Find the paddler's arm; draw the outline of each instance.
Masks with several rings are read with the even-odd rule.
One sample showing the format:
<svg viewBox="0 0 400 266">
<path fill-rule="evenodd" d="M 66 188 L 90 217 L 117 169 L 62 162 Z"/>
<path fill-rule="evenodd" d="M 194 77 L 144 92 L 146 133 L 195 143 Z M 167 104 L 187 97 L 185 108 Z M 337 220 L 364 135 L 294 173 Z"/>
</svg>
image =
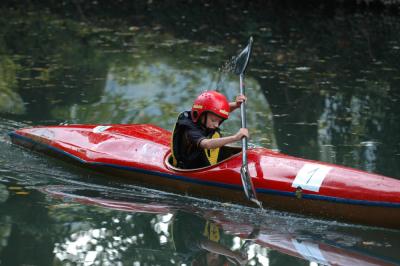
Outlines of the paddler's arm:
<svg viewBox="0 0 400 266">
<path fill-rule="evenodd" d="M 243 95 L 240 95 L 236 96 L 236 97 L 235 101 L 229 103 L 230 111 L 231 112 L 240 107 L 241 104 L 246 101 L 247 97 Z"/>
<path fill-rule="evenodd" d="M 233 259 L 240 265 L 244 265 L 248 262 L 246 253 L 245 255 L 237 251 L 233 251 L 221 245 L 220 244 L 207 239 L 203 239 L 205 240 L 201 240 L 200 245 L 202 248 L 213 253 L 222 255 Z"/>
<path fill-rule="evenodd" d="M 229 144 L 240 140 L 244 137 L 249 137 L 249 133 L 247 128 L 241 128 L 236 134 L 229 136 L 219 138 L 211 139 L 203 138 L 205 139 L 200 140 L 200 143 L 198 144 L 201 149 L 213 149 L 221 147 L 227 144 Z"/>
</svg>

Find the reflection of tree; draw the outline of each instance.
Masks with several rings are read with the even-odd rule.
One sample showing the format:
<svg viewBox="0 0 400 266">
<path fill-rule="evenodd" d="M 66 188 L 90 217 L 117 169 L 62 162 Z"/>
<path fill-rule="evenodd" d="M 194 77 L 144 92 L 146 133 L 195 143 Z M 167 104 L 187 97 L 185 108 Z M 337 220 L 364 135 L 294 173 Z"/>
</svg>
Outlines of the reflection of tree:
<svg viewBox="0 0 400 266">
<path fill-rule="evenodd" d="M 6 222 L 1 226 L 3 230 L 8 230 L 7 237 L 1 240 L 5 245 L 1 251 L 0 258 L 3 265 L 22 265 L 26 264 L 45 265 L 51 265 L 53 256 L 52 252 L 53 244 L 53 238 L 54 234 L 52 234 L 54 228 L 49 227 L 51 221 L 48 215 L 47 210 L 40 205 L 36 204 L 28 204 L 25 200 L 20 198 L 21 196 L 11 194 L 7 201 L 3 203 L 0 209 L 1 211 L 2 222 Z M 35 192 L 35 200 L 39 200 L 42 195 Z"/>
<path fill-rule="evenodd" d="M 24 113 L 25 109 L 21 98 L 15 91 L 17 83 L 16 80 L 17 69 L 18 69 L 16 65 L 10 58 L 6 56 L 2 56 L 0 59 L 0 113 L 7 113 L 20 114 Z M 2 50 L 0 47 L 0 52 Z"/>
<path fill-rule="evenodd" d="M 88 206 L 71 204 L 64 208 L 53 208 L 51 215 L 58 223 L 66 226 L 63 234 L 56 243 L 54 251 L 57 258 L 65 263 L 69 262 L 73 263 L 91 260 L 103 263 L 130 265 L 135 262 L 166 265 L 171 265 L 170 261 L 174 256 L 167 238 L 166 232 L 158 229 L 168 222 L 168 216 L 133 213 L 132 214 L 98 208 L 89 208 Z M 158 254 L 164 254 L 164 256 L 158 256 Z"/>
<path fill-rule="evenodd" d="M 299 260 L 298 258 L 287 256 L 281 256 L 281 255 L 278 251 L 272 250 L 271 250 L 269 254 L 269 264 L 270 266 L 289 265 L 307 266 L 310 265 L 310 262 L 305 260 Z"/>
<path fill-rule="evenodd" d="M 0 254 L 2 254 L 2 252 L 3 248 L 7 246 L 7 243 L 11 233 L 11 220 L 9 216 L 7 215 L 1 215 L 0 218 Z M 5 202 L 7 201 L 9 197 L 9 193 L 6 186 L 0 183 L 0 206 Z"/>
<path fill-rule="evenodd" d="M 387 173 L 387 158 L 393 163 L 397 160 L 398 148 L 389 146 L 399 141 L 399 134 L 395 134 L 392 128 L 398 128 L 398 107 L 394 107 L 393 100 L 397 98 L 399 87 L 396 69 L 398 69 L 399 45 L 395 32 L 399 28 L 400 22 L 392 17 L 380 18 L 376 16 L 353 14 L 344 14 L 340 8 L 328 16 L 322 12 L 314 12 L 304 20 L 304 11 L 293 10 L 294 16 L 286 19 L 284 23 L 272 23 L 260 34 L 259 41 L 266 43 L 270 64 L 267 70 L 262 69 L 263 62 L 258 62 L 257 57 L 252 63 L 260 66 L 258 80 L 265 91 L 265 95 L 271 105 L 274 116 L 274 126 L 279 148 L 283 151 L 291 154 L 343 164 L 383 173 Z M 390 138 L 386 131 L 392 133 Z M 399 174 L 388 173 L 395 176 Z"/>
<path fill-rule="evenodd" d="M 34 13 L 17 20 L 14 16 L 20 18 L 20 13 L 3 15 L 1 24 L 5 24 L 5 20 L 14 20 L 14 28 L 3 28 L 2 32 L 4 44 L 0 44 L 5 48 L 5 52 L 11 55 L 18 54 L 18 57 L 13 57 L 12 64 L 18 64 L 22 66 L 17 73 L 18 83 L 11 87 L 13 95 L 20 95 L 26 104 L 27 115 L 34 119 L 38 113 L 45 117 L 55 105 L 68 105 L 85 100 L 89 102 L 98 99 L 99 93 L 104 87 L 104 82 L 107 69 L 107 62 L 96 50 L 97 43 L 93 43 L 93 36 L 98 35 L 90 28 L 67 20 L 61 21 L 48 14 L 44 15 Z M 5 81 L 9 86 L 14 85 L 9 81 Z"/>
</svg>

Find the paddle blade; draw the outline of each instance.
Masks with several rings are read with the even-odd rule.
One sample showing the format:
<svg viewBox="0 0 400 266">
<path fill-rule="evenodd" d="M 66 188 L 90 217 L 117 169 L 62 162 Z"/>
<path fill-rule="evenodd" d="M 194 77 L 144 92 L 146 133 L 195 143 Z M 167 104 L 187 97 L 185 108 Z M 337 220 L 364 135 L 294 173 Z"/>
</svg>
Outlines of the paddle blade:
<svg viewBox="0 0 400 266">
<path fill-rule="evenodd" d="M 248 45 L 246 46 L 234 60 L 235 65 L 234 72 L 236 75 L 240 75 L 244 73 L 247 67 L 251 53 L 252 47 L 253 39 L 254 38 L 250 37 Z"/>
<path fill-rule="evenodd" d="M 255 227 L 249 235 L 245 238 L 244 237 L 245 242 L 242 245 L 240 249 L 240 252 L 245 252 L 247 253 L 249 248 L 251 244 L 253 244 L 260 234 L 260 228 L 256 227 Z"/>
<path fill-rule="evenodd" d="M 242 165 L 240 172 L 241 172 L 241 178 L 245 194 L 248 199 L 256 204 L 262 209 L 262 205 L 260 201 L 257 200 L 256 193 L 251 181 L 248 171 L 247 165 Z"/>
</svg>

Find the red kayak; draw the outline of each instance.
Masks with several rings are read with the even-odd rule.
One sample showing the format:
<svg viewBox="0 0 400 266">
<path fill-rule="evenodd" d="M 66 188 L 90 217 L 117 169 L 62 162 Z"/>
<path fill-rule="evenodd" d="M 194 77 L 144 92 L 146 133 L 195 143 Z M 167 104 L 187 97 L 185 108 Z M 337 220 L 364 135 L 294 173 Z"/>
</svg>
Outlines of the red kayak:
<svg viewBox="0 0 400 266">
<path fill-rule="evenodd" d="M 223 152 L 226 156 L 224 160 L 213 166 L 197 169 L 187 170 L 177 169 L 169 164 L 171 132 L 153 125 L 137 124 L 135 125 L 73 125 L 26 128 L 10 133 L 11 140 L 16 144 L 71 160 L 92 169 L 132 179 L 136 182 L 170 191 L 236 203 L 252 204 L 244 195 L 240 172 L 242 161 L 240 148 L 224 147 Z M 293 157 L 262 148 L 253 148 L 248 150 L 248 164 L 249 172 L 256 191 L 258 200 L 266 207 L 325 218 L 355 223 L 400 229 L 400 180 L 341 166 Z"/>
</svg>

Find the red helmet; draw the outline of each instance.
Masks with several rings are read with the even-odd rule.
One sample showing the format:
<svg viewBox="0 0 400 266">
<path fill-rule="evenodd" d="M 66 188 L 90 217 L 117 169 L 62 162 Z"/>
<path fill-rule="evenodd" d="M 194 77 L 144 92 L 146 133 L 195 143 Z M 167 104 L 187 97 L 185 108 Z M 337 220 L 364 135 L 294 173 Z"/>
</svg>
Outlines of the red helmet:
<svg viewBox="0 0 400 266">
<path fill-rule="evenodd" d="M 193 121 L 196 123 L 201 115 L 205 112 L 211 112 L 220 117 L 224 119 L 228 119 L 230 109 L 228 100 L 224 95 L 216 91 L 205 91 L 199 95 L 195 100 L 192 107 L 191 113 Z"/>
</svg>

